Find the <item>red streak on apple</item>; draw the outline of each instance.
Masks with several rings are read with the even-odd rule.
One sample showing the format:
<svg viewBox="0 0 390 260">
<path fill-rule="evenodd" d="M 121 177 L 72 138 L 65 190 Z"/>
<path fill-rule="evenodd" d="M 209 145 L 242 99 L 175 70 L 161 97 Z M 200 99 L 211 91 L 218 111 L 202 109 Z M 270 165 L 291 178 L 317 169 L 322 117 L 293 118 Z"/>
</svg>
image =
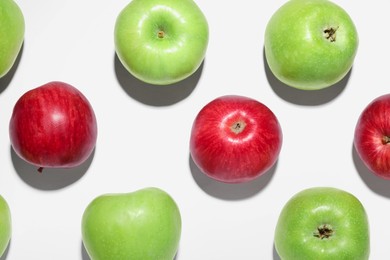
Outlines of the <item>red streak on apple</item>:
<svg viewBox="0 0 390 260">
<path fill-rule="evenodd" d="M 68 84 L 61 82 L 50 82 L 44 85 L 26 92 L 15 104 L 9 126 L 10 138 L 12 146 L 17 155 L 26 161 L 38 167 L 40 172 L 43 168 L 69 168 L 77 166 L 84 162 L 90 155 L 95 147 L 97 136 L 97 124 L 94 112 L 90 104 L 84 95 L 74 87 Z"/>
<path fill-rule="evenodd" d="M 240 183 L 252 180 L 260 176 L 273 166 L 277 159 L 282 146 L 282 132 L 278 121 L 276 117 L 270 109 L 256 100 L 240 96 L 223 96 L 212 101 L 201 109 L 194 121 L 191 134 L 190 147 L 190 152 L 194 162 L 203 173 L 216 180 L 228 183 Z"/>
<path fill-rule="evenodd" d="M 390 93 L 379 97 L 375 99 L 364 109 L 359 118 L 355 129 L 354 144 L 357 153 L 365 165 L 376 175 L 385 179 L 390 179 L 390 142 L 389 144 L 390 136 Z"/>
</svg>

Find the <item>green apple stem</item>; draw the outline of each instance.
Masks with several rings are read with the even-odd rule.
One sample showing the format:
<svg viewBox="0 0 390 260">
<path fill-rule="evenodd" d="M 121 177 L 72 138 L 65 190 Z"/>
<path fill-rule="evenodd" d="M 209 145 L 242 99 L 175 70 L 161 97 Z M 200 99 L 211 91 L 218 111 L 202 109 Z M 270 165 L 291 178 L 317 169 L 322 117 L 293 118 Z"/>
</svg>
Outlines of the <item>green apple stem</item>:
<svg viewBox="0 0 390 260">
<path fill-rule="evenodd" d="M 332 236 L 333 234 L 333 230 L 331 226 L 327 224 L 321 224 L 314 233 L 314 236 L 321 239 L 328 238 Z"/>
<path fill-rule="evenodd" d="M 232 124 L 230 128 L 233 133 L 238 134 L 242 132 L 245 128 L 246 127 L 246 123 L 244 121 L 240 120 L 241 121 L 238 121 Z"/>
<path fill-rule="evenodd" d="M 336 40 L 336 31 L 337 31 L 339 27 L 333 28 L 335 27 L 331 27 L 324 29 L 324 34 L 325 38 L 331 42 L 335 42 Z"/>
<path fill-rule="evenodd" d="M 164 39 L 165 34 L 166 33 L 162 30 L 159 30 L 157 34 L 158 38 L 162 39 L 163 37 Z"/>
</svg>

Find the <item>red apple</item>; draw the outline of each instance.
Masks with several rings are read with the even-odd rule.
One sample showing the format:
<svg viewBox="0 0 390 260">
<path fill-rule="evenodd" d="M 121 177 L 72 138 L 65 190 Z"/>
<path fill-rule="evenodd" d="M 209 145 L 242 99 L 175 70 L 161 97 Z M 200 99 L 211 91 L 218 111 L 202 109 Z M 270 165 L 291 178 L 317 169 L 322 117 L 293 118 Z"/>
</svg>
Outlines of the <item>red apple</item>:
<svg viewBox="0 0 390 260">
<path fill-rule="evenodd" d="M 385 179 L 390 179 L 390 94 L 386 94 L 378 97 L 371 102 L 362 112 L 357 122 L 354 137 L 354 145 L 357 153 L 365 165 L 376 175 Z"/>
<path fill-rule="evenodd" d="M 282 142 L 282 133 L 281 128 L 277 119 L 273 112 L 265 105 L 251 98 L 240 96 L 223 96 L 212 101 L 202 108 L 195 119 L 192 128 L 190 143 L 190 152 L 194 162 L 204 174 L 218 181 L 229 183 L 239 183 L 251 181 L 263 174 L 274 165 L 280 153 Z"/>
<path fill-rule="evenodd" d="M 75 167 L 83 163 L 90 155 L 95 147 L 97 136 L 97 124 L 94 112 L 89 102 L 83 94 L 74 87 L 66 83 L 60 82 L 50 82 L 46 84 L 31 90 L 22 95 L 15 104 L 10 122 L 9 128 L 11 144 L 15 152 L 24 160 L 36 166 L 41 170 L 44 168 L 68 168 Z"/>
</svg>

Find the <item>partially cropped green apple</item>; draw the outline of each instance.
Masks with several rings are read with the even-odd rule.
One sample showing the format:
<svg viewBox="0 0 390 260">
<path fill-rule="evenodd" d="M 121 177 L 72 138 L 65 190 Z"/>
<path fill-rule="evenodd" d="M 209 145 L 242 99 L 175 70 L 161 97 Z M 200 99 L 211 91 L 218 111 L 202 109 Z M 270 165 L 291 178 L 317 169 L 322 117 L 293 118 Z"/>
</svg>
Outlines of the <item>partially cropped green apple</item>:
<svg viewBox="0 0 390 260">
<path fill-rule="evenodd" d="M 165 85 L 175 83 L 184 79 L 191 75 L 200 67 L 205 55 L 208 43 L 208 23 L 203 13 L 193 0 L 132 0 L 120 13 L 117 18 L 114 31 L 115 47 L 117 55 L 119 59 L 127 70 L 135 77 L 145 82 L 158 85 Z"/>
<path fill-rule="evenodd" d="M 12 0 L 0 0 L 0 78 L 7 74 L 12 67 L 20 51 L 24 38 L 25 26 L 24 17 L 22 12 L 18 5 Z"/>
<path fill-rule="evenodd" d="M 150 187 L 127 193 L 107 194 L 99 196 L 92 201 L 86 208 L 82 218 L 82 237 L 84 245 L 88 253 L 92 260 L 122 260 L 126 259 L 139 260 L 172 260 L 175 256 L 178 249 L 181 233 L 181 217 L 179 209 L 172 197 L 162 190 L 158 188 Z"/>
<path fill-rule="evenodd" d="M 299 192 L 286 203 L 281 212 L 276 227 L 274 241 L 276 250 L 282 260 L 301 260 L 305 259 L 326 260 L 365 260 L 369 258 L 370 249 L 369 228 L 368 218 L 365 210 L 361 202 L 352 194 L 343 190 L 330 187 L 314 187 Z"/>
<path fill-rule="evenodd" d="M 316 90 L 325 88 L 335 84 L 345 77 L 352 67 L 357 52 L 358 44 L 358 34 L 354 24 L 351 18 L 347 12 L 339 6 L 332 2 L 327 0 L 289 0 L 276 11 L 270 19 L 266 27 L 264 43 L 265 55 L 267 61 L 270 69 L 277 79 L 290 86 L 305 90 Z"/>
<path fill-rule="evenodd" d="M 5 199 L 1 196 L 0 197 L 0 255 L 1 257 L 4 253 L 9 243 L 11 237 L 12 229 L 11 215 L 9 206 Z"/>
</svg>

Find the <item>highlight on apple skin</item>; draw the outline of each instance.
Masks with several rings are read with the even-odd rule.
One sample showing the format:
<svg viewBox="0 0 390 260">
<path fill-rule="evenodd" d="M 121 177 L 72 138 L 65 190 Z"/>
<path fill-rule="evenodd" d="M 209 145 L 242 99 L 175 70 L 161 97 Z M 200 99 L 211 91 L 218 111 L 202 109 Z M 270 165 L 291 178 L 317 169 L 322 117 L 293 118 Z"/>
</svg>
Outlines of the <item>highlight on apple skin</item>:
<svg viewBox="0 0 390 260">
<path fill-rule="evenodd" d="M 201 65 L 204 59 L 207 49 L 209 33 L 208 24 L 206 18 L 197 4 L 192 0 L 132 0 L 118 15 L 115 25 L 114 34 L 115 48 L 118 58 L 126 69 L 135 77 L 144 82 L 157 85 L 166 85 L 175 83 L 184 80 L 193 74 Z"/>
<path fill-rule="evenodd" d="M 218 181 L 228 183 L 241 183 L 250 181 L 255 179 L 262 175 L 274 165 L 278 158 L 281 149 L 283 136 L 282 131 L 276 116 L 268 107 L 258 101 L 248 97 L 233 95 L 228 95 L 217 98 L 205 105 L 198 113 L 193 123 L 190 140 L 190 153 L 194 162 L 204 174 Z"/>
<path fill-rule="evenodd" d="M 97 123 L 94 111 L 91 105 L 85 96 L 77 89 L 71 85 L 60 81 L 53 81 L 28 91 L 19 98 L 14 106 L 9 126 L 9 132 L 11 144 L 16 154 L 24 160 L 38 167 L 40 172 L 44 168 L 70 168 L 78 166 L 88 159 L 96 145 L 97 135 Z"/>
</svg>

